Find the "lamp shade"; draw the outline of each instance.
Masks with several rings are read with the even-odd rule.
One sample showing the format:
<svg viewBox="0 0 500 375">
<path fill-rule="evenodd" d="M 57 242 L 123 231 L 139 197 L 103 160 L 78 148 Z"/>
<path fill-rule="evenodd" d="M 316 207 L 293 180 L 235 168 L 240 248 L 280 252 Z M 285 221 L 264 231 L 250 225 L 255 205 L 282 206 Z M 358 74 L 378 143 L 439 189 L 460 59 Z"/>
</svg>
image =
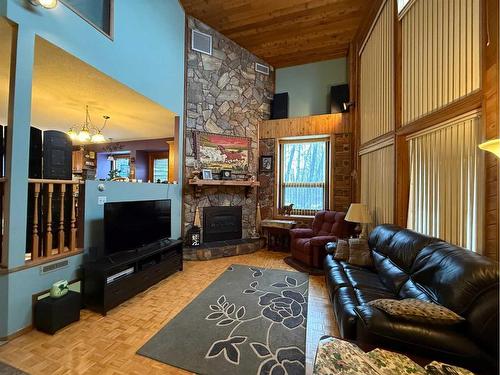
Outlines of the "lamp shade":
<svg viewBox="0 0 500 375">
<path fill-rule="evenodd" d="M 366 205 L 365 204 L 357 203 L 352 203 L 350 206 L 345 218 L 346 221 L 358 223 L 371 223 L 371 218 Z"/>
<path fill-rule="evenodd" d="M 491 152 L 500 158 L 500 139 L 494 139 L 483 143 L 479 145 L 479 148 L 485 151 Z"/>
</svg>

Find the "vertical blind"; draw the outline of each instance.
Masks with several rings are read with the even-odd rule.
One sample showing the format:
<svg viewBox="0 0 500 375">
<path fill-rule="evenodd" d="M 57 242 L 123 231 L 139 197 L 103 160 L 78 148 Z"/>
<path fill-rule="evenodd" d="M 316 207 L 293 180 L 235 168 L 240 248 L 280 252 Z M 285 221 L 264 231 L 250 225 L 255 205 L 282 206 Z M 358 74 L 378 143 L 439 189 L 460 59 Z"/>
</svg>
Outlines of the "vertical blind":
<svg viewBox="0 0 500 375">
<path fill-rule="evenodd" d="M 470 94 L 480 88 L 480 0 L 416 0 L 402 18 L 402 118 L 403 124 L 407 124 Z"/>
<path fill-rule="evenodd" d="M 374 225 L 389 223 L 393 223 L 394 211 L 394 145 L 391 144 L 384 147 L 361 155 L 361 202 L 367 204 Z"/>
<path fill-rule="evenodd" d="M 418 232 L 437 237 L 457 245 L 476 251 L 480 239 L 478 233 L 479 223 L 480 199 L 478 199 L 478 187 L 481 176 L 479 165 L 479 156 L 477 144 L 479 143 L 480 125 L 478 115 L 474 113 L 454 120 L 435 129 L 409 137 L 410 163 L 410 190 L 408 218 L 408 227 Z"/>
<path fill-rule="evenodd" d="M 360 58 L 360 105 L 361 139 L 362 144 L 389 132 L 394 130 L 394 41 L 393 33 L 394 19 L 393 0 L 387 0 L 384 5 L 362 50 Z"/>
</svg>

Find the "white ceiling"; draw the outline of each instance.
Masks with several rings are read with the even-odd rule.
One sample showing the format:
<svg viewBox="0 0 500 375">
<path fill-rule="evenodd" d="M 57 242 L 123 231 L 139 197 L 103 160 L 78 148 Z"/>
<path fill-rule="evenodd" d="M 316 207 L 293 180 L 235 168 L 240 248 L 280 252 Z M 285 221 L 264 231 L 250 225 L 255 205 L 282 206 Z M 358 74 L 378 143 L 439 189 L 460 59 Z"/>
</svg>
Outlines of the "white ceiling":
<svg viewBox="0 0 500 375">
<path fill-rule="evenodd" d="M 102 116 L 107 115 L 111 117 L 103 133 L 106 138 L 111 138 L 115 141 L 172 137 L 174 133 L 175 114 L 94 68 L 38 36 L 35 43 L 35 59 L 33 77 L 32 108 L 32 125 L 43 130 L 56 130 L 67 131 L 71 125 L 82 124 L 85 119 L 85 106 L 88 105 L 93 124 L 101 128 L 103 122 Z M 10 42 L 12 31 L 10 26 L 5 20 L 0 19 L 0 95 L 0 123 L 7 124 L 8 85 L 10 52 Z"/>
</svg>

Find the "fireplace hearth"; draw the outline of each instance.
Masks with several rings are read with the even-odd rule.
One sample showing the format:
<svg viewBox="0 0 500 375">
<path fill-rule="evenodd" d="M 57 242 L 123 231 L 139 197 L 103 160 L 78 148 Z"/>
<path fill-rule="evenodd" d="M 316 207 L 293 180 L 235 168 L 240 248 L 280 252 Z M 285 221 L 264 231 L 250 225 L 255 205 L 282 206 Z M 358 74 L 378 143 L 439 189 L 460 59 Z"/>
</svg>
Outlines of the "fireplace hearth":
<svg viewBox="0 0 500 375">
<path fill-rule="evenodd" d="M 213 207 L 207 207 L 203 208 L 203 242 L 205 243 L 209 242 L 233 240 L 238 240 L 242 238 L 242 207 L 240 206 L 233 207 L 227 206 L 215 206 Z"/>
</svg>

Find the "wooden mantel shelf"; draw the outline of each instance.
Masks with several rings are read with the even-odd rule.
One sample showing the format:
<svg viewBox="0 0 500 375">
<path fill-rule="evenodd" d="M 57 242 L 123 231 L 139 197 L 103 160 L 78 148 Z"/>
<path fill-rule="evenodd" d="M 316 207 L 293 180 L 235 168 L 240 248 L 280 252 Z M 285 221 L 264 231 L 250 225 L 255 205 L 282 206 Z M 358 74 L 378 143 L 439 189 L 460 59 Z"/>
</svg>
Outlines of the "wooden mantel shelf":
<svg viewBox="0 0 500 375">
<path fill-rule="evenodd" d="M 245 187 L 246 193 L 247 198 L 251 189 L 260 186 L 260 181 L 240 180 L 203 180 L 201 179 L 197 180 L 189 179 L 189 185 L 192 185 L 195 189 L 195 196 L 198 198 L 201 194 L 202 187 L 207 186 L 224 186 L 241 187 Z"/>
</svg>

